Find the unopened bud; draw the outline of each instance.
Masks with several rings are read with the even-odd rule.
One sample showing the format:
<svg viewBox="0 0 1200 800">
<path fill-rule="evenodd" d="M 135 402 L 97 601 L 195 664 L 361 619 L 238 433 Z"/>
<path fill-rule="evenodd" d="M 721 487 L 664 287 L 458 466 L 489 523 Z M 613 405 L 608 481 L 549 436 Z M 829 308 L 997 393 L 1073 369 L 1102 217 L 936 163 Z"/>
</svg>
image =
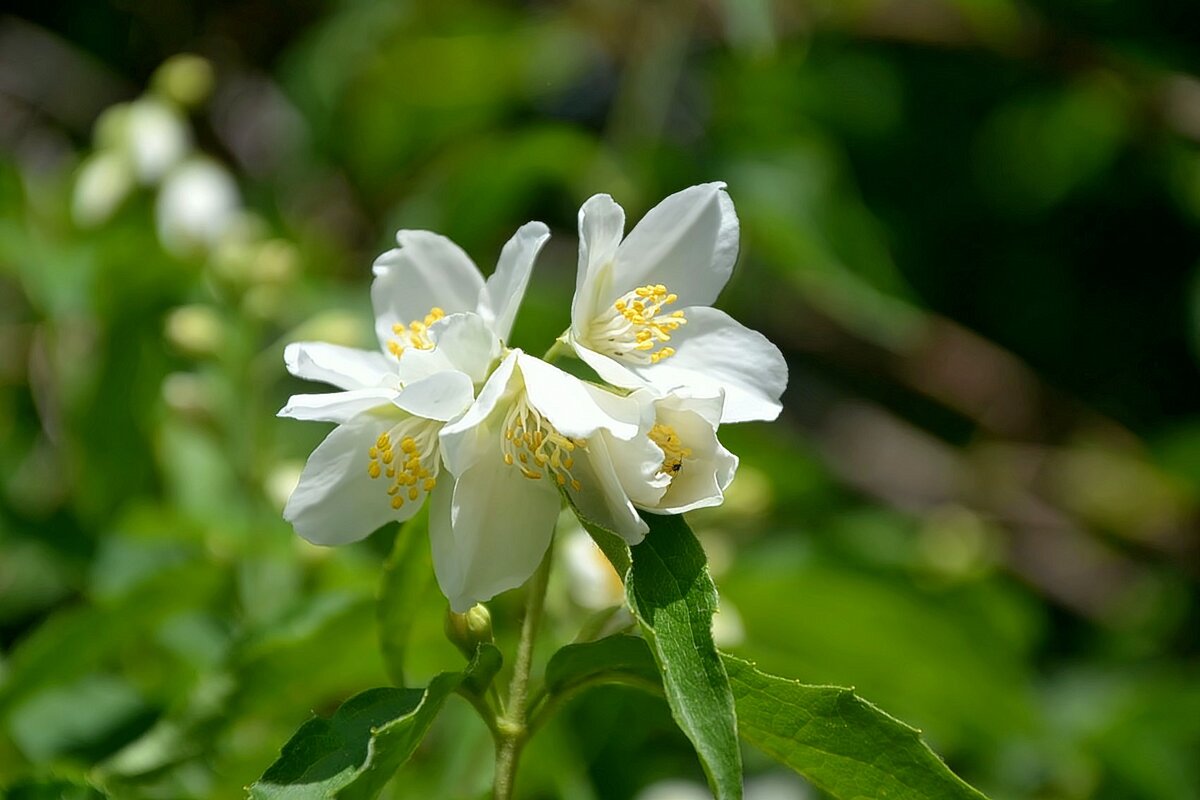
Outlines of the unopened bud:
<svg viewBox="0 0 1200 800">
<path fill-rule="evenodd" d="M 214 81 L 213 68 L 208 60 L 192 54 L 178 54 L 168 59 L 155 72 L 151 83 L 155 92 L 185 108 L 195 108 L 206 100 L 212 91 Z"/>
<path fill-rule="evenodd" d="M 490 614 L 486 606 L 477 604 L 464 613 L 458 613 L 448 609 L 445 621 L 445 635 L 468 658 L 474 657 L 477 646 L 481 644 L 489 644 L 494 642 Z"/>
<path fill-rule="evenodd" d="M 216 310 L 210 306 L 201 304 L 194 304 L 176 308 L 168 315 L 165 325 L 165 336 L 170 343 L 181 351 L 193 356 L 209 356 L 217 354 L 222 349 L 225 338 L 224 324 Z"/>
</svg>

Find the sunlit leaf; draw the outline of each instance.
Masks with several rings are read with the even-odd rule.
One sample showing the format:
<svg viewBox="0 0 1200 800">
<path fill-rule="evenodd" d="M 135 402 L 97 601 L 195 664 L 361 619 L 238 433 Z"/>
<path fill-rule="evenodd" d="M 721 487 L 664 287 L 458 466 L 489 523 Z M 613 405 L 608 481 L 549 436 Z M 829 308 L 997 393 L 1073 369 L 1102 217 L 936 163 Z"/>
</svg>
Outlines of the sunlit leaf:
<svg viewBox="0 0 1200 800">
<path fill-rule="evenodd" d="M 631 548 L 632 564 L 626 584 L 627 596 L 661 672 L 667 699 L 676 721 L 694 745 L 717 798 L 741 798 L 742 770 L 733 695 L 712 637 L 712 617 L 717 605 L 716 589 L 708 572 L 705 553 L 681 516 L 646 515 L 650 530 L 643 542 Z"/>
<path fill-rule="evenodd" d="M 806 777 L 809 781 L 838 798 L 888 798 L 892 800 L 981 800 L 984 796 L 954 775 L 921 739 L 918 731 L 893 718 L 845 688 L 807 685 L 762 673 L 750 663 L 726 654 L 723 659 L 737 704 L 740 734 L 744 739 Z"/>
</svg>

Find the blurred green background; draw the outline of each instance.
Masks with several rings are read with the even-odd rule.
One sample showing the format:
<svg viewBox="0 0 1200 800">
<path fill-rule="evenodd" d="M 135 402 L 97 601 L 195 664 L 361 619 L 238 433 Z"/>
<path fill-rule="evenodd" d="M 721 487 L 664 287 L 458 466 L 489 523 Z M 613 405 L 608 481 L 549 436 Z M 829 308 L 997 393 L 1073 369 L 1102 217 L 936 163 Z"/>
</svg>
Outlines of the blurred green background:
<svg viewBox="0 0 1200 800">
<path fill-rule="evenodd" d="M 435 229 L 459 242 L 487 272 L 515 227 L 535 217 L 553 228 L 514 339 L 538 353 L 566 326 L 575 265 L 575 209 L 592 192 L 611 192 L 634 220 L 666 194 L 700 181 L 726 180 L 742 221 L 741 263 L 720 305 L 779 344 L 793 370 L 781 420 L 721 431 L 743 465 L 725 508 L 693 516 L 722 588 L 721 640 L 769 670 L 808 682 L 845 684 L 920 729 L 957 772 L 996 798 L 1179 800 L 1200 797 L 1200 5 L 1182 2 L 955 0 L 686 0 L 493 3 L 368 0 L 273 2 L 17 0 L 0 19 L 0 790 L 12 797 L 236 798 L 302 721 L 387 678 L 377 651 L 373 596 L 394 529 L 337 552 L 305 546 L 279 517 L 280 507 L 323 426 L 274 418 L 288 394 L 307 389 L 281 368 L 284 343 L 313 338 L 370 346 L 369 265 L 399 227 Z M 533 746 L 520 778 L 529 798 L 686 797 L 704 783 L 698 764 L 661 703 L 611 688 L 579 700 Z M 391 791 L 392 798 L 479 797 L 490 783 L 490 739 L 465 704 L 456 701 Z M 579 591 L 588 568 L 568 563 L 556 573 L 547 646 L 569 639 L 594 599 Z M 442 600 L 433 592 L 412 653 L 416 680 L 461 662 L 441 635 Z M 748 753 L 750 797 L 763 800 L 822 796 Z M 502 642 L 510 641 L 517 604 L 505 595 L 492 604 Z"/>
</svg>

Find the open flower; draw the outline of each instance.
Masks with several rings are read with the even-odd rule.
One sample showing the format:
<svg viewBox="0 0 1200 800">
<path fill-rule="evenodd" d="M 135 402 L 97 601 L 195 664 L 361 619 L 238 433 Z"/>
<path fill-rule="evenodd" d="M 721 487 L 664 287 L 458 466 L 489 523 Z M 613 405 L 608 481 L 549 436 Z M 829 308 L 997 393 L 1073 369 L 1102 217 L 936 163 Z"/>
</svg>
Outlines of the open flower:
<svg viewBox="0 0 1200 800">
<path fill-rule="evenodd" d="M 339 423 L 311 455 L 283 513 L 303 538 L 318 544 L 341 544 L 361 539 L 388 521 L 402 521 L 412 516 L 438 484 L 441 462 L 438 434 L 446 422 L 462 415 L 474 400 L 474 386 L 498 353 L 499 343 L 484 322 L 474 314 L 455 314 L 434 323 L 428 333 L 436 348 L 427 354 L 425 368 L 403 377 L 398 363 L 380 353 L 320 343 L 293 344 L 285 350 L 285 361 L 290 371 L 298 376 L 332 384 L 342 391 L 293 396 L 279 414 L 284 417 Z"/>
<path fill-rule="evenodd" d="M 624 237 L 624 211 L 607 195 L 592 196 L 579 211 L 580 254 L 568 341 L 579 356 L 610 384 L 630 388 L 649 385 L 662 393 L 681 386 L 709 394 L 724 393 L 723 422 L 776 418 L 781 408 L 779 399 L 787 383 L 787 366 L 777 348 L 760 334 L 741 325 L 723 312 L 710 307 L 730 276 L 738 250 L 738 220 L 722 182 L 690 187 L 661 201 Z"/>
<path fill-rule="evenodd" d="M 677 514 L 700 508 L 720 505 L 737 469 L 738 459 L 719 442 L 716 433 L 721 418 L 723 398 L 719 395 L 702 397 L 680 389 L 658 398 L 647 390 L 637 390 L 629 396 L 642 406 L 642 420 L 648 411 L 651 422 L 638 439 L 623 442 L 601 432 L 612 458 L 619 462 L 641 457 L 642 438 L 653 443 L 659 460 L 652 478 L 648 481 L 622 471 L 622 488 L 637 508 L 654 513 Z"/>
<path fill-rule="evenodd" d="M 400 230 L 395 237 L 399 246 L 379 256 L 373 266 L 375 277 L 371 291 L 376 317 L 376 331 L 383 350 L 397 358 L 409 351 L 431 349 L 428 327 L 446 315 L 470 311 L 479 315 L 499 340 L 507 340 L 530 277 L 537 254 L 550 235 L 542 222 L 530 222 L 521 227 L 502 249 L 495 271 L 486 281 L 468 255 L 448 238 L 428 231 Z"/>
<path fill-rule="evenodd" d="M 434 566 L 439 583 L 454 610 L 461 611 L 500 592 L 521 585 L 533 573 L 548 547 L 560 506 L 560 493 L 564 491 L 585 515 L 636 544 L 648 530 L 621 487 L 623 483 L 651 479 L 662 455 L 647 438 L 636 445 L 640 431 L 638 401 L 613 395 L 602 406 L 580 380 L 516 349 L 507 355 L 487 381 L 473 406 L 459 419 L 444 427 L 440 435 L 444 462 L 455 478 L 453 495 L 439 491 L 433 499 L 430 527 Z M 606 440 L 631 443 L 627 457 L 617 462 L 608 454 Z M 616 416 L 609 411 L 623 405 Z"/>
</svg>

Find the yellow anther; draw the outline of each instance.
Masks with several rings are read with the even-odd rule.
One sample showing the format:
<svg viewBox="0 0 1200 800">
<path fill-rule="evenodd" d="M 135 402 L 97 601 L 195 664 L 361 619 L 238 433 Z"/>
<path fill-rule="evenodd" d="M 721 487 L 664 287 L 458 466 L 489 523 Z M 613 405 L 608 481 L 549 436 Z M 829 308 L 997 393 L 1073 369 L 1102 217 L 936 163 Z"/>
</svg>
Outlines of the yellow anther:
<svg viewBox="0 0 1200 800">
<path fill-rule="evenodd" d="M 416 417 L 408 417 L 390 430 L 380 434 L 374 445 L 368 448 L 369 463 L 367 469 L 370 478 L 375 479 L 385 475 L 388 479 L 385 491 L 390 500 L 391 509 L 400 509 L 406 501 L 418 502 L 422 489 L 428 493 L 436 484 L 436 476 L 422 464 L 431 464 L 436 468 L 438 457 L 436 450 L 439 424 Z M 399 456 L 393 443 L 398 442 Z"/>
<path fill-rule="evenodd" d="M 675 430 L 671 426 L 660 423 L 656 423 L 648 433 L 648 437 L 661 449 L 664 455 L 660 470 L 664 474 L 673 478 L 682 469 L 684 460 L 692 456 L 692 450 L 685 447 Z"/>
<path fill-rule="evenodd" d="M 527 396 L 523 394 L 509 408 L 501 427 L 504 434 L 500 442 L 502 459 L 507 466 L 517 466 L 523 476 L 532 480 L 549 477 L 559 486 L 564 486 L 575 480 L 570 471 L 573 461 L 564 455 L 575 449 L 581 442 L 562 435 L 536 409 L 529 405 Z"/>
<path fill-rule="evenodd" d="M 678 301 L 678 295 L 669 291 L 666 284 L 645 284 L 633 289 L 614 301 L 611 309 L 594 319 L 590 325 L 589 338 L 594 349 L 633 363 L 654 364 L 676 352 L 667 348 L 655 349 L 659 344 L 670 340 L 671 334 L 687 322 L 684 311 L 667 312 L 664 307 Z"/>
<path fill-rule="evenodd" d="M 576 491 L 581 491 L 582 485 L 578 479 L 572 479 L 571 482 L 572 489 Z"/>
</svg>

